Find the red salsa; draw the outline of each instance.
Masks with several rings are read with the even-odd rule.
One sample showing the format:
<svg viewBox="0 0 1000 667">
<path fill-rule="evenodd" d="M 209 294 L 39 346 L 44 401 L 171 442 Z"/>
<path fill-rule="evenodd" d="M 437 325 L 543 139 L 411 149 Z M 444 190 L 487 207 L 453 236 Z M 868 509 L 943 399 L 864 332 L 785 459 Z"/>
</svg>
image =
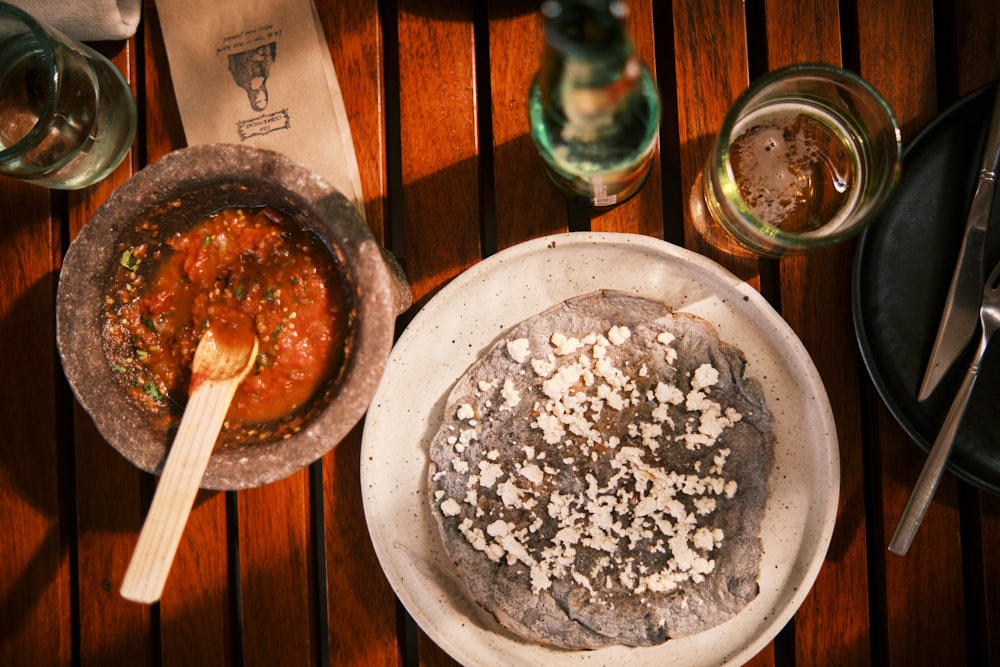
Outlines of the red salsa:
<svg viewBox="0 0 1000 667">
<path fill-rule="evenodd" d="M 105 307 L 104 342 L 110 361 L 135 401 L 155 412 L 177 415 L 188 394 L 193 354 L 204 331 L 210 326 L 252 327 L 258 337 L 259 351 L 253 368 L 236 392 L 221 439 L 228 441 L 288 434 L 296 427 L 295 416 L 322 390 L 343 364 L 349 327 L 350 308 L 342 274 L 334 258 L 319 238 L 290 216 L 272 206 L 252 209 L 226 208 L 215 213 L 183 233 L 121 249 L 114 290 Z"/>
</svg>

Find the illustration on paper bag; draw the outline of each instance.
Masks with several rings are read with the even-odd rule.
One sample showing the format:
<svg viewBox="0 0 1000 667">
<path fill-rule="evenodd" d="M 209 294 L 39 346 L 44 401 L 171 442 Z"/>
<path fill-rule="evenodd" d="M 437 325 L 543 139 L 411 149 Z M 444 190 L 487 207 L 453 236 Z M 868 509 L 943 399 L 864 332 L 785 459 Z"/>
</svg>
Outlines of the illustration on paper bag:
<svg viewBox="0 0 1000 667">
<path fill-rule="evenodd" d="M 270 100 L 268 84 L 272 69 L 278 55 L 278 44 L 283 30 L 272 25 L 266 25 L 257 28 L 227 35 L 216 51 L 217 56 L 226 55 L 228 71 L 234 83 L 245 92 L 247 102 L 251 110 L 258 114 L 250 118 L 236 121 L 236 130 L 242 143 L 254 137 L 260 137 L 277 131 L 290 129 L 290 119 L 287 107 L 266 113 Z"/>
<path fill-rule="evenodd" d="M 228 56 L 229 70 L 235 82 L 246 92 L 251 107 L 256 111 L 264 111 L 268 103 L 267 81 L 276 55 L 276 42 L 272 42 Z"/>
</svg>

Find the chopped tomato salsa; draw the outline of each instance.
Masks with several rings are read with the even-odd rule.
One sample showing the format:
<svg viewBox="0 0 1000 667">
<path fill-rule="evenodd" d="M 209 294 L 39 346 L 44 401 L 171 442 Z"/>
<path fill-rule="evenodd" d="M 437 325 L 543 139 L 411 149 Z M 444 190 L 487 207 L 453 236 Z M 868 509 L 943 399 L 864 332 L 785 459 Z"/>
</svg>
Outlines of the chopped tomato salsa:
<svg viewBox="0 0 1000 667">
<path fill-rule="evenodd" d="M 304 228 L 297 220 L 273 207 L 250 209 L 223 208 L 189 230 L 158 241 L 122 249 L 114 295 L 108 299 L 103 337 L 109 359 L 133 398 L 153 411 L 176 413 L 186 400 L 191 380 L 190 366 L 200 338 L 207 328 L 252 328 L 258 337 L 259 351 L 253 369 L 239 387 L 229 411 L 224 432 L 289 419 L 323 389 L 343 364 L 349 327 L 350 306 L 342 274 L 332 254 L 314 233 Z"/>
</svg>

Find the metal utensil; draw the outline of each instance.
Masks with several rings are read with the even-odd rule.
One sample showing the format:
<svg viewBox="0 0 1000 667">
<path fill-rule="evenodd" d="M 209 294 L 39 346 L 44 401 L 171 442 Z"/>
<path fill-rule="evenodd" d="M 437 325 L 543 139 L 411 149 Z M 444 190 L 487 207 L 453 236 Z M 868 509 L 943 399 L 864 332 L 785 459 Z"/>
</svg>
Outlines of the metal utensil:
<svg viewBox="0 0 1000 667">
<path fill-rule="evenodd" d="M 962 422 L 991 337 L 1000 326 L 1000 262 L 987 279 L 983 292 L 979 315 L 981 334 L 978 348 L 968 369 L 909 498 L 888 548 L 890 552 L 904 556 L 909 548 L 936 490 L 944 470 L 958 430 Z"/>
<path fill-rule="evenodd" d="M 983 274 L 983 257 L 994 192 L 997 168 L 1000 161 L 1000 82 L 998 82 L 992 115 L 977 178 L 977 186 L 969 212 L 963 239 L 948 295 L 927 368 L 918 393 L 918 401 L 922 401 L 931 395 L 941 379 L 971 339 L 976 327 L 976 314 Z"/>
</svg>

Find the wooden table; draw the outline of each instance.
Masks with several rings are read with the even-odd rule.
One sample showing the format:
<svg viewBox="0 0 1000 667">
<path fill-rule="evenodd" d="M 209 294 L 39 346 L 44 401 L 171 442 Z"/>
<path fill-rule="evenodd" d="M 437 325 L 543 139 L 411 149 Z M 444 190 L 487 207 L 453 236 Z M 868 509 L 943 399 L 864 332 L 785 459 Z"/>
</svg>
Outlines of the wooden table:
<svg viewBox="0 0 1000 667">
<path fill-rule="evenodd" d="M 665 105 L 660 143 L 651 178 L 638 197 L 600 216 L 572 207 L 547 183 L 527 133 L 526 92 L 541 53 L 537 1 L 316 0 L 348 109 L 373 231 L 403 261 L 417 304 L 399 320 L 401 328 L 437 288 L 494 252 L 533 237 L 569 230 L 627 231 L 659 237 L 712 257 L 761 290 L 800 336 L 826 383 L 839 430 L 842 482 L 837 529 L 818 580 L 792 621 L 751 663 L 755 665 L 1000 665 L 1000 499 L 946 476 L 908 557 L 888 555 L 885 546 L 925 457 L 884 408 L 863 367 L 852 330 L 849 280 L 853 244 L 804 258 L 763 262 L 697 234 L 686 201 L 724 111 L 753 77 L 780 66 L 809 60 L 840 64 L 860 73 L 887 97 L 909 140 L 945 106 L 1000 75 L 1000 10 L 995 2 L 911 0 L 631 1 L 630 24 L 640 53 L 655 71 Z M 107 181 L 83 191 L 62 194 L 0 177 L 0 346 L 1 420 L 6 429 L 0 445 L 0 665 L 446 665 L 454 663 L 410 622 L 380 570 L 365 527 L 359 479 L 361 427 L 321 461 L 279 483 L 248 491 L 200 493 L 161 604 L 149 607 L 127 602 L 117 593 L 155 484 L 104 442 L 68 390 L 54 344 L 54 298 L 61 258 L 68 243 L 107 196 L 133 172 L 184 144 L 155 5 L 147 0 L 138 35 L 126 42 L 97 44 L 125 73 L 139 97 L 140 129 L 131 157 Z"/>
</svg>

